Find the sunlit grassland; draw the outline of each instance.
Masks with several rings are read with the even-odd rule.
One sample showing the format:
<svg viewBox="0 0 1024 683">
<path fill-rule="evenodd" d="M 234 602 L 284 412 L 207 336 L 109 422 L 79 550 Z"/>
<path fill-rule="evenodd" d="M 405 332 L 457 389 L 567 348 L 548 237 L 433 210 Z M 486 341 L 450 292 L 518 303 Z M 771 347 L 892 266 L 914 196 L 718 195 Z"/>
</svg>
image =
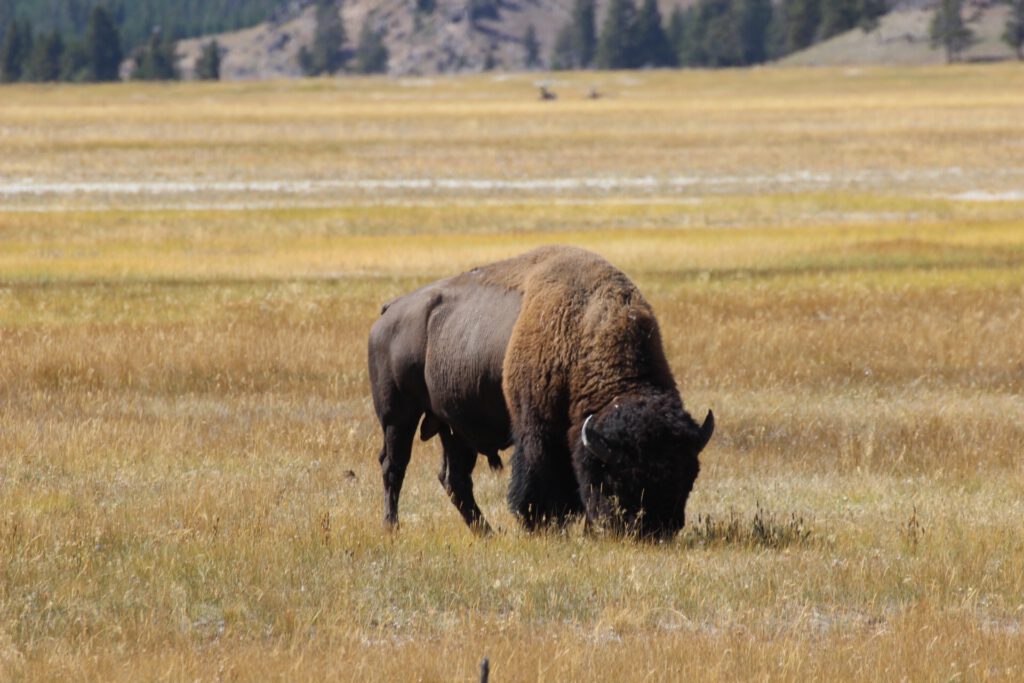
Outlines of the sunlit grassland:
<svg viewBox="0 0 1024 683">
<path fill-rule="evenodd" d="M 492 680 L 1020 679 L 1024 673 L 1024 253 L 1024 69 L 996 66 L 980 68 L 555 76 L 556 102 L 534 102 L 533 76 L 213 85 L 3 88 L 0 95 L 0 679 L 472 680 L 483 655 L 492 660 Z M 692 412 L 714 408 L 719 424 L 688 507 L 688 529 L 671 544 L 649 545 L 567 532 L 527 536 L 504 508 L 507 474 L 477 471 L 477 498 L 499 533 L 485 540 L 470 535 L 437 482 L 438 447 L 417 443 L 402 499 L 402 529 L 391 536 L 382 532 L 377 428 L 368 397 L 364 343 L 382 302 L 435 278 L 549 242 L 577 244 L 601 252 L 635 280 L 657 311 L 671 364 Z M 257 191 L 225 185 L 233 180 L 548 179 L 567 177 L 655 179 L 653 184 L 598 186 L 265 187 Z M 209 189 L 160 188 L 160 181 L 211 183 Z M 582 99 L 593 81 L 607 97 Z M 150 183 L 139 190 L 102 183 Z"/>
</svg>

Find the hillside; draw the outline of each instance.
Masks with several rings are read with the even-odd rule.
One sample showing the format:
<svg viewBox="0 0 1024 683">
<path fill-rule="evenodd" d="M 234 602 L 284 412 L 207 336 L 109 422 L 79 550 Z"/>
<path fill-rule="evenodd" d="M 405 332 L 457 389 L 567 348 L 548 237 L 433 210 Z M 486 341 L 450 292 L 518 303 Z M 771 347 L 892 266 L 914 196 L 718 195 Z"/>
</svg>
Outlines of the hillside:
<svg viewBox="0 0 1024 683">
<path fill-rule="evenodd" d="M 389 71 L 397 75 L 424 75 L 456 71 L 480 71 L 490 58 L 496 69 L 521 70 L 525 69 L 525 51 L 521 40 L 530 25 L 534 26 L 545 59 L 549 56 L 557 32 L 569 17 L 572 0 L 501 0 L 496 18 L 469 21 L 466 0 L 437 0 L 435 9 L 430 13 L 418 12 L 408 0 L 350 0 L 344 3 L 342 13 L 351 48 L 367 15 L 372 13 L 374 27 L 383 30 L 390 54 Z M 230 80 L 297 76 L 301 74 L 297 61 L 299 49 L 312 41 L 314 30 L 313 9 L 309 8 L 284 21 L 269 21 L 248 29 L 183 41 L 178 46 L 183 71 L 189 75 L 203 43 L 214 37 L 227 50 L 222 65 L 222 78 Z M 663 16 L 668 17 L 677 0 L 659 0 Z M 598 0 L 598 16 L 602 16 L 607 0 Z"/>
<path fill-rule="evenodd" d="M 374 27 L 383 32 L 390 53 L 389 72 L 395 75 L 425 75 L 448 72 L 481 71 L 489 60 L 497 70 L 522 70 L 526 68 L 522 39 L 529 25 L 534 26 L 545 61 L 550 54 L 558 30 L 568 19 L 573 0 L 501 0 L 497 17 L 470 22 L 464 0 L 438 0 L 432 13 L 419 12 L 409 0 L 348 0 L 341 10 L 349 38 L 350 50 L 367 15 L 371 16 Z M 870 32 L 854 29 L 780 60 L 783 65 L 923 64 L 942 63 L 945 55 L 929 45 L 928 28 L 934 4 L 931 0 L 904 0 Z M 313 9 L 307 8 L 282 20 L 265 22 L 250 28 L 180 42 L 178 49 L 184 74 L 188 78 L 203 43 L 214 37 L 226 49 L 221 77 L 228 80 L 294 77 L 302 75 L 296 58 L 301 47 L 311 43 L 314 32 Z M 964 54 L 968 61 L 987 61 L 1013 58 L 1011 50 L 999 39 L 1007 16 L 1004 5 L 985 3 L 968 7 L 969 24 L 980 40 Z M 668 17 L 677 0 L 660 0 L 663 17 Z M 602 18 L 607 1 L 598 3 L 598 16 Z"/>
<path fill-rule="evenodd" d="M 867 32 L 857 29 L 839 35 L 781 59 L 780 64 L 798 66 L 895 65 L 941 64 L 946 60 L 943 51 L 930 47 L 929 28 L 935 3 L 904 3 L 883 17 L 875 30 Z M 964 52 L 964 61 L 996 61 L 1014 58 L 1013 51 L 1000 39 L 1009 12 L 1003 4 L 987 4 L 970 6 L 965 14 L 968 26 L 975 34 L 978 41 Z"/>
</svg>

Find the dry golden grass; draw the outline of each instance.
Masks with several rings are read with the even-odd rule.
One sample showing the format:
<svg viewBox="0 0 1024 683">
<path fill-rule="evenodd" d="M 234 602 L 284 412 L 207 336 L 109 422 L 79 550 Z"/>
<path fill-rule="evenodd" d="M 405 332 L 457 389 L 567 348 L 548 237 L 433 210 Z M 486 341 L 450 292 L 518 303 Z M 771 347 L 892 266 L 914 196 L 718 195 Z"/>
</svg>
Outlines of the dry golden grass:
<svg viewBox="0 0 1024 683">
<path fill-rule="evenodd" d="M 538 104 L 526 77 L 270 84 L 3 89 L 0 124 L 0 680 L 72 678 L 95 680 L 472 680 L 483 655 L 492 661 L 492 680 L 1019 680 L 1024 674 L 1024 200 L 1019 195 L 1024 134 L 1024 70 L 995 66 L 935 70 L 779 71 L 592 76 L 610 96 L 593 104 L 580 99 L 592 77 L 561 85 L 562 100 Z M 402 530 L 382 533 L 377 428 L 368 399 L 364 340 L 381 302 L 438 276 L 553 241 L 599 250 L 636 280 L 659 314 L 671 363 L 693 413 L 714 407 L 719 424 L 689 504 L 688 529 L 672 544 L 644 545 L 568 532 L 527 536 L 503 505 L 507 475 L 477 471 L 480 506 L 502 533 L 483 541 L 469 534 L 436 481 L 437 446 L 417 444 L 402 500 Z M 421 188 L 232 189 L 227 180 L 548 179 L 658 177 L 654 186 Z M 53 188 L 86 181 L 215 183 L 197 191 Z M 25 177 L 54 187 L 39 194 L 9 191 Z M 1007 201 L 963 201 L 965 191 L 1003 193 Z M 717 181 L 674 186 L 663 179 L 683 176 Z"/>
</svg>

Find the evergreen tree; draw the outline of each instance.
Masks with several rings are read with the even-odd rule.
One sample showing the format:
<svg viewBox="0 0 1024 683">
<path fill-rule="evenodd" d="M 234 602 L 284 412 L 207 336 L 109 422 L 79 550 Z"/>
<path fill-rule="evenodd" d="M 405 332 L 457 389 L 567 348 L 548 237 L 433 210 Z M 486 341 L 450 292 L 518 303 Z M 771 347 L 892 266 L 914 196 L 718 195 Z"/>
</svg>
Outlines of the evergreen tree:
<svg viewBox="0 0 1024 683">
<path fill-rule="evenodd" d="M 179 76 L 176 63 L 175 43 L 165 38 L 159 29 L 152 32 L 148 43 L 136 54 L 136 63 L 131 76 L 133 80 L 176 80 Z"/>
<path fill-rule="evenodd" d="M 579 68 L 587 68 L 593 64 L 596 54 L 597 46 L 596 7 L 595 0 L 575 0 L 571 16 L 572 35 L 572 47 L 574 55 L 574 67 Z"/>
<path fill-rule="evenodd" d="M 859 24 L 861 13 L 861 0 L 820 0 L 820 23 L 818 29 L 818 39 L 823 40 L 851 29 Z"/>
<path fill-rule="evenodd" d="M 533 24 L 531 23 L 527 28 L 523 38 L 523 46 L 525 54 L 525 65 L 529 70 L 541 67 L 540 52 L 541 47 Z"/>
<path fill-rule="evenodd" d="M 739 24 L 741 40 L 743 47 L 743 64 L 747 65 L 763 63 L 769 58 L 769 31 L 772 23 L 773 13 L 773 8 L 771 0 L 733 0 L 739 3 Z"/>
<path fill-rule="evenodd" d="M 685 58 L 687 52 L 687 18 L 692 14 L 682 9 L 679 5 L 675 5 L 670 16 L 667 31 L 668 39 L 673 51 L 676 64 L 681 65 L 687 65 Z"/>
<path fill-rule="evenodd" d="M 88 58 L 89 80 L 100 82 L 113 81 L 119 80 L 119 72 L 122 53 L 119 35 L 109 11 L 104 6 L 96 5 L 90 14 L 88 27 L 86 35 L 85 47 Z"/>
<path fill-rule="evenodd" d="M 702 1 L 690 7 L 685 14 L 686 19 L 684 23 L 685 31 L 678 54 L 679 63 L 689 66 L 705 66 L 708 62 L 705 48 L 708 18 L 707 2 Z"/>
<path fill-rule="evenodd" d="M 221 48 L 216 40 L 212 40 L 204 45 L 195 67 L 195 77 L 199 80 L 220 80 L 221 53 Z"/>
<path fill-rule="evenodd" d="M 0 49 L 0 80 L 10 83 L 19 81 L 24 76 L 29 57 L 32 51 L 33 35 L 31 24 L 27 21 L 21 21 L 14 19 L 7 26 Z"/>
<path fill-rule="evenodd" d="M 701 49 L 705 66 L 716 67 L 732 67 L 744 65 L 744 44 L 741 30 L 742 26 L 734 0 L 702 0 L 699 5 L 698 15 L 704 10 L 706 17 L 702 22 L 704 31 Z"/>
<path fill-rule="evenodd" d="M 316 8 L 316 26 L 312 49 L 303 48 L 299 55 L 300 66 L 307 75 L 333 74 L 341 70 L 345 62 L 343 47 L 346 35 L 340 13 L 340 8 L 336 0 L 318 0 Z"/>
<path fill-rule="evenodd" d="M 598 67 L 606 69 L 630 69 L 640 66 L 642 55 L 638 40 L 637 12 L 633 0 L 610 0 L 598 44 L 596 57 Z"/>
<path fill-rule="evenodd" d="M 65 48 L 64 43 L 59 33 L 54 31 L 46 36 L 38 39 L 34 42 L 32 53 L 29 59 L 27 69 L 27 78 L 32 81 L 39 82 L 52 82 L 60 79 Z"/>
<path fill-rule="evenodd" d="M 766 55 L 769 60 L 778 59 L 788 54 L 787 40 L 788 14 L 785 0 L 773 5 L 772 16 L 766 32 Z"/>
<path fill-rule="evenodd" d="M 676 64 L 675 56 L 670 46 L 668 38 L 662 24 L 662 18 L 658 7 L 657 0 L 644 0 L 637 18 L 637 25 L 638 43 L 641 53 L 639 60 L 640 65 L 659 66 L 672 66 Z"/>
<path fill-rule="evenodd" d="M 16 14 L 13 0 L 0 0 L 0 27 L 7 27 L 14 19 Z"/>
<path fill-rule="evenodd" d="M 89 55 L 84 42 L 74 42 L 69 45 L 65 51 L 62 62 L 60 79 L 64 81 L 77 82 L 84 82 L 91 79 L 91 73 Z"/>
<path fill-rule="evenodd" d="M 361 29 L 359 42 L 356 52 L 356 70 L 360 73 L 366 74 L 379 73 L 386 73 L 388 64 L 389 54 L 381 33 L 373 28 L 371 22 L 371 17 L 367 16 Z"/>
<path fill-rule="evenodd" d="M 859 0 L 859 13 L 858 26 L 865 32 L 869 32 L 873 30 L 878 26 L 880 18 L 889 11 L 888 0 Z"/>
<path fill-rule="evenodd" d="M 483 67 L 483 71 L 493 71 L 497 66 L 497 60 L 493 46 L 489 45 L 485 53 Z"/>
<path fill-rule="evenodd" d="M 815 40 L 820 22 L 820 0 L 783 0 L 785 24 L 785 52 L 794 52 L 810 46 Z"/>
<path fill-rule="evenodd" d="M 570 18 L 562 27 L 556 36 L 551 59 L 552 67 L 556 69 L 582 69 L 593 65 L 597 46 L 596 25 L 596 9 L 595 0 L 575 0 Z"/>
<path fill-rule="evenodd" d="M 932 48 L 941 47 L 945 50 L 947 64 L 958 61 L 963 51 L 974 42 L 974 33 L 964 24 L 961 13 L 961 0 L 940 0 L 932 19 L 930 26 L 930 36 Z"/>
<path fill-rule="evenodd" d="M 1013 49 L 1017 56 L 1018 60 L 1024 60 L 1024 0 L 1008 0 L 1010 7 L 1010 13 L 1008 17 L 1002 37 L 1003 41 Z"/>
<path fill-rule="evenodd" d="M 467 13 L 471 24 L 475 26 L 478 21 L 485 19 L 498 19 L 500 14 L 500 8 L 498 0 L 467 0 Z"/>
<path fill-rule="evenodd" d="M 718 67 L 737 66 L 744 63 L 744 47 L 742 39 L 741 25 L 735 4 L 738 0 L 699 0 L 698 4 L 693 7 L 686 23 L 685 49 L 679 56 L 686 65 Z"/>
<path fill-rule="evenodd" d="M 576 67 L 576 57 L 573 42 L 573 27 L 571 23 L 567 23 L 559 30 L 553 45 L 550 61 L 552 70 L 568 70 Z"/>
</svg>

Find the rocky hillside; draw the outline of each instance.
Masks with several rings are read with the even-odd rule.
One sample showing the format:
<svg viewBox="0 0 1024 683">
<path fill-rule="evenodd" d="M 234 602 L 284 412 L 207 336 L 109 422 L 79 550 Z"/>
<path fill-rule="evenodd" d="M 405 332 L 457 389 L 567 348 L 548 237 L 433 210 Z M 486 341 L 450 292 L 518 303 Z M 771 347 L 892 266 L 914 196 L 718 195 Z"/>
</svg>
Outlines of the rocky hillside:
<svg viewBox="0 0 1024 683">
<path fill-rule="evenodd" d="M 525 68 L 526 53 L 522 41 L 529 25 L 533 25 L 541 46 L 541 55 L 547 61 L 557 32 L 568 19 L 573 0 L 499 0 L 497 16 L 469 21 L 466 0 L 437 0 L 432 12 L 416 11 L 416 0 L 345 0 L 341 11 L 352 50 L 367 15 L 376 28 L 383 30 L 390 55 L 389 72 L 398 75 L 425 75 L 445 72 L 480 71 L 489 61 L 499 70 L 521 70 Z M 183 41 L 178 46 L 183 72 L 188 77 L 203 44 L 213 37 L 227 50 L 222 65 L 222 78 L 232 80 L 299 76 L 298 50 L 312 42 L 314 31 L 314 8 L 308 7 L 297 15 L 277 22 L 266 22 L 250 29 Z M 665 18 L 677 3 L 687 4 L 690 0 L 658 0 Z M 599 17 L 607 0 L 598 0 Z"/>
<path fill-rule="evenodd" d="M 389 72 L 396 75 L 426 75 L 446 72 L 481 71 L 489 61 L 497 69 L 524 70 L 526 54 L 522 39 L 532 23 L 541 45 L 541 55 L 547 60 L 558 29 L 567 21 L 573 0 L 500 0 L 497 16 L 470 21 L 466 0 L 437 0 L 432 12 L 416 11 L 416 0 L 346 0 L 342 13 L 351 49 L 368 15 L 374 27 L 383 32 L 390 53 Z M 944 53 L 929 46 L 928 26 L 936 0 L 901 0 L 873 31 L 865 33 L 857 28 L 782 59 L 782 63 L 792 65 L 926 64 L 943 62 Z M 315 25 L 312 6 L 249 29 L 182 41 L 178 48 L 184 75 L 189 78 L 202 45 L 215 37 L 225 50 L 221 74 L 227 80 L 296 77 L 302 75 L 298 62 L 299 49 L 312 43 Z M 980 40 L 964 54 L 967 60 L 1012 59 L 1012 52 L 1000 39 L 1006 15 L 1005 5 L 978 0 L 968 7 L 969 25 Z M 693 0 L 660 0 L 663 17 L 667 17 L 676 3 L 688 4 Z M 605 2 L 599 2 L 599 17 L 603 16 Z"/>
</svg>

